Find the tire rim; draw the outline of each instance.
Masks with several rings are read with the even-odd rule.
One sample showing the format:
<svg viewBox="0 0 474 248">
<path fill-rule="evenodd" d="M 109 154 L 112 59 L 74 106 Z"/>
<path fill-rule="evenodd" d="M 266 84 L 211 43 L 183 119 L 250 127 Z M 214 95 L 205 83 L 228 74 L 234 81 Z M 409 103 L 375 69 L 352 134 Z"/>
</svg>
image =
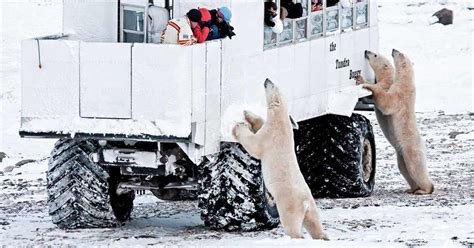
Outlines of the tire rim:
<svg viewBox="0 0 474 248">
<path fill-rule="evenodd" d="M 369 182 L 371 177 L 372 171 L 372 148 L 370 140 L 366 138 L 363 143 L 362 164 L 361 162 L 362 170 L 362 177 L 365 183 Z"/>
</svg>

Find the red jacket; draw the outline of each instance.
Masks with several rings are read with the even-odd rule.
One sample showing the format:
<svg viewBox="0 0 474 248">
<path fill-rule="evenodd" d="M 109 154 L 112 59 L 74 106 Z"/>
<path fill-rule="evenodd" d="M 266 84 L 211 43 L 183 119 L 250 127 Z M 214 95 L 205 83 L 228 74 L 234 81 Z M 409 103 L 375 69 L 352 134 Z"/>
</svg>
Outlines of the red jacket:
<svg viewBox="0 0 474 248">
<path fill-rule="evenodd" d="M 201 27 L 201 25 L 197 25 L 193 30 L 193 33 L 198 43 L 202 43 L 205 42 L 208 36 L 210 31 L 209 27 L 205 26 Z M 205 8 L 199 8 L 199 12 L 200 11 L 202 16 L 201 21 L 203 23 L 209 22 L 211 20 L 211 16 L 209 10 Z"/>
</svg>

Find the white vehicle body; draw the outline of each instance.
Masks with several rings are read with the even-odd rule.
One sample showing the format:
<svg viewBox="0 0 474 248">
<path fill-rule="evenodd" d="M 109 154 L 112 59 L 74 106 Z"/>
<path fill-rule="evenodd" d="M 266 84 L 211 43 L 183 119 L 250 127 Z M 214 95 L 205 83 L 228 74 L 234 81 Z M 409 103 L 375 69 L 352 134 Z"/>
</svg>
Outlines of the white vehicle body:
<svg viewBox="0 0 474 248">
<path fill-rule="evenodd" d="M 292 116 L 297 122 L 327 114 L 351 115 L 358 99 L 371 94 L 356 86 L 353 77 L 361 72 L 365 75 L 371 74 L 364 58 L 364 50 L 378 50 L 378 31 L 376 9 L 376 1 L 354 3 L 350 11 L 356 14 L 358 5 L 366 5 L 368 11 L 364 25 L 358 27 L 355 15 L 353 24 L 343 30 L 339 25 L 332 31 L 324 21 L 322 33 L 311 36 L 315 15 L 328 19 L 326 11 L 310 14 L 310 19 L 287 20 L 286 25 L 294 25 L 291 36 L 297 31 L 297 21 L 306 22 L 306 33 L 289 41 L 270 44 L 264 41 L 264 0 L 222 0 L 174 1 L 173 16 L 182 16 L 191 8 L 201 7 L 214 8 L 227 5 L 232 11 L 233 15 L 231 24 L 237 34 L 231 39 L 222 39 L 186 47 L 177 45 L 142 43 L 119 43 L 119 1 L 84 1 L 64 0 L 63 30 L 68 36 L 53 39 L 49 38 L 28 39 L 22 42 L 22 114 L 20 134 L 25 137 L 89 136 L 106 139 L 151 140 L 161 142 L 177 142 L 193 161 L 198 161 L 200 157 L 219 151 L 221 141 L 232 141 L 230 130 L 233 124 L 242 119 L 242 109 L 249 109 L 263 115 L 265 111 L 263 83 L 267 77 L 278 84 L 288 99 Z M 139 6 L 143 1 L 129 1 Z"/>
</svg>

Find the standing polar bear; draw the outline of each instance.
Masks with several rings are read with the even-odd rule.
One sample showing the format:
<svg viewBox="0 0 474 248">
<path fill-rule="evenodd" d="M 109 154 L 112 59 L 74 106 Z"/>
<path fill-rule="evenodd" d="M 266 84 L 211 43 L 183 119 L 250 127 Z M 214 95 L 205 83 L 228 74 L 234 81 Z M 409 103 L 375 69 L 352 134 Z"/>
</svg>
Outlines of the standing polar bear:
<svg viewBox="0 0 474 248">
<path fill-rule="evenodd" d="M 423 141 L 417 127 L 415 112 L 415 91 L 413 67 L 411 61 L 402 53 L 393 48 L 392 55 L 395 65 L 395 69 L 386 58 L 366 50 L 365 56 L 375 73 L 377 84 L 370 84 L 359 75 L 356 82 L 372 92 L 376 108 L 376 115 L 382 130 L 387 139 L 396 150 L 398 166 L 401 173 L 407 181 L 410 186 L 410 192 L 417 194 L 432 194 L 434 187 L 427 172 L 425 148 Z"/>
<path fill-rule="evenodd" d="M 267 79 L 264 84 L 266 93 L 267 111 L 267 119 L 265 123 L 263 119 L 248 111 L 244 111 L 244 116 L 250 127 L 245 123 L 239 123 L 235 125 L 232 131 L 233 135 L 243 146 L 251 156 L 261 160 L 263 179 L 268 190 L 275 199 L 281 222 L 287 234 L 293 238 L 304 238 L 302 231 L 303 224 L 313 239 L 318 239 L 329 240 L 323 231 L 318 214 L 318 210 L 310 190 L 305 181 L 299 169 L 294 148 L 294 140 L 292 127 L 289 116 L 287 103 L 277 88 L 271 81 Z"/>
</svg>

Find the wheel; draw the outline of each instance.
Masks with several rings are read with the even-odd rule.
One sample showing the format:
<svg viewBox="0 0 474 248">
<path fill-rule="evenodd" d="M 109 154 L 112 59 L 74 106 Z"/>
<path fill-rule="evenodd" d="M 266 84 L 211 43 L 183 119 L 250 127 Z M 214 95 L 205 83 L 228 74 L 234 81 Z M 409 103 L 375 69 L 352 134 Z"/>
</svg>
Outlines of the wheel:
<svg viewBox="0 0 474 248">
<path fill-rule="evenodd" d="M 333 115 L 327 115 L 299 123 L 299 130 L 295 131 L 295 136 L 296 152 L 300 168 L 304 177 L 312 192 L 314 197 L 330 197 L 334 198 L 343 197 L 358 197 L 369 196 L 373 190 L 376 164 L 375 151 L 375 142 L 371 124 L 369 120 L 361 115 L 357 114 L 353 114 L 350 118 L 348 117 Z"/>
<path fill-rule="evenodd" d="M 116 191 L 120 178 L 118 170 L 109 171 L 93 162 L 91 158 L 91 154 L 99 149 L 95 141 L 75 139 L 61 139 L 56 143 L 49 160 L 49 167 L 47 173 L 47 187 L 49 214 L 51 215 L 53 222 L 61 228 L 68 229 L 78 228 L 109 227 L 117 226 L 129 219 L 133 206 L 134 192 L 132 191 L 118 195 Z"/>
<path fill-rule="evenodd" d="M 202 209 L 201 218 L 207 226 L 213 229 L 223 229 L 229 231 L 244 231 L 267 230 L 276 227 L 279 223 L 279 219 L 275 202 L 264 186 L 260 162 L 249 155 L 240 144 L 232 143 L 224 143 L 219 154 L 205 161 L 200 165 L 202 178 L 200 186 L 199 201 L 199 207 Z"/>
</svg>

